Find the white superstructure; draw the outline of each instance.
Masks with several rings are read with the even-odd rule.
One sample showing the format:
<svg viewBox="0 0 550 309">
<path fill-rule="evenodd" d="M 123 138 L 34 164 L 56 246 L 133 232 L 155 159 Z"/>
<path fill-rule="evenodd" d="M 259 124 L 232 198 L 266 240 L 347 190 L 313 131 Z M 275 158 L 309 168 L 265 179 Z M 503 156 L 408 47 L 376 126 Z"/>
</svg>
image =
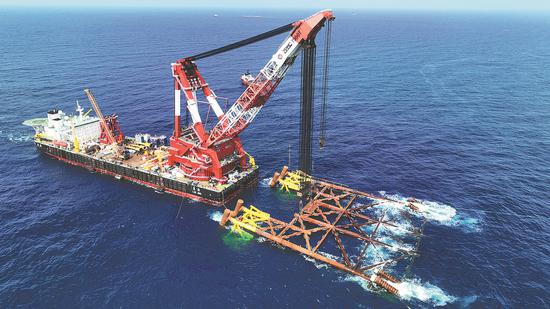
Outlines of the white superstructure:
<svg viewBox="0 0 550 309">
<path fill-rule="evenodd" d="M 62 110 L 56 109 L 50 110 L 47 114 L 47 122 L 45 122 L 40 133 L 41 133 L 42 137 L 48 139 L 69 142 L 74 142 L 73 129 L 74 126 L 74 134 L 80 143 L 97 142 L 101 133 L 99 119 L 96 117 L 90 116 L 83 114 L 83 110 L 77 102 L 77 109 L 78 115 L 66 115 Z"/>
</svg>

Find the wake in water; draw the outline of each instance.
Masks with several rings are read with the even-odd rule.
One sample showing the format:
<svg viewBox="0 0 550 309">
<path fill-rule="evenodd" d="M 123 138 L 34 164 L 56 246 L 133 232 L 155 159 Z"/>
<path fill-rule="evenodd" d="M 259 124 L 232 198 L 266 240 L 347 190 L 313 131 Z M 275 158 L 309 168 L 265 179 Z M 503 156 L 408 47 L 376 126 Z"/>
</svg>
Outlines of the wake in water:
<svg viewBox="0 0 550 309">
<path fill-rule="evenodd" d="M 481 230 L 480 225 L 480 220 L 477 218 L 471 217 L 457 213 L 456 209 L 446 204 L 431 201 L 416 199 L 415 205 L 419 207 L 419 212 L 411 211 L 409 212 L 418 217 L 422 217 L 434 223 L 441 225 L 460 228 L 467 232 L 478 232 Z M 394 203 L 390 201 L 381 203 L 383 206 L 387 206 L 388 210 L 398 211 L 403 209 L 402 203 L 406 203 L 408 198 L 405 197 L 399 194 L 388 194 L 384 191 L 380 191 L 379 194 L 387 198 L 401 202 L 399 203 Z"/>
<path fill-rule="evenodd" d="M 34 135 L 29 132 L 25 133 L 14 131 L 16 132 L 8 132 L 1 130 L 0 131 L 0 139 L 4 139 L 14 143 L 23 143 L 28 142 L 33 140 L 33 136 Z"/>
<path fill-rule="evenodd" d="M 408 301 L 418 301 L 435 306 L 443 306 L 455 302 L 459 298 L 448 294 L 440 288 L 428 282 L 423 282 L 418 279 L 413 279 L 409 280 L 406 280 L 398 284 L 398 286 L 400 293 L 399 297 L 403 300 Z M 345 276 L 340 278 L 341 281 L 353 282 L 358 284 L 365 290 L 371 292 L 377 292 L 376 288 L 373 289 L 372 285 L 368 281 L 358 277 L 350 275 Z"/>
<path fill-rule="evenodd" d="M 395 260 L 405 252 L 413 255 L 419 243 L 417 237 L 420 230 L 417 222 L 427 220 L 441 225 L 466 227 L 470 230 L 477 229 L 478 222 L 473 218 L 463 218 L 457 215 L 456 209 L 448 205 L 430 201 L 418 200 L 411 201 L 400 195 L 390 195 L 383 192 L 379 193 L 386 199 L 376 198 L 371 198 L 378 203 L 376 207 L 369 209 L 375 213 L 375 217 L 386 218 L 391 224 L 361 226 L 362 231 L 369 235 L 377 234 L 377 240 L 385 244 L 384 246 L 377 246 L 371 245 L 369 250 L 364 251 L 364 265 L 380 265 L 383 269 L 398 267 L 390 263 Z M 440 288 L 428 282 L 423 282 L 418 278 L 404 280 L 393 285 L 400 299 L 407 302 L 421 302 L 433 306 L 443 306 L 456 301 L 456 297 L 448 294 Z M 351 275 L 339 275 L 345 281 L 352 281 L 357 283 L 366 290 L 373 292 L 380 292 L 379 283 L 374 284 L 363 278 Z M 245 241 L 238 242 L 233 238 L 240 237 L 236 234 L 224 235 L 224 240 L 229 246 L 236 247 L 244 245 L 253 238 L 251 237 Z M 310 257 L 302 255 L 307 261 L 311 262 L 319 269 L 331 269 L 328 265 Z M 222 215 L 222 211 L 212 211 L 208 214 L 212 221 L 220 222 Z M 319 250 L 318 253 L 334 261 L 341 261 L 340 256 L 335 256 Z M 270 178 L 260 181 L 267 186 Z M 358 256 L 348 251 L 352 260 Z M 354 251 L 361 252 L 361 247 Z"/>
<path fill-rule="evenodd" d="M 221 220 L 223 213 L 220 211 L 211 211 L 208 215 L 210 219 L 214 221 L 219 223 Z"/>
<path fill-rule="evenodd" d="M 411 300 L 415 299 L 427 303 L 429 303 L 435 306 L 443 306 L 450 303 L 454 302 L 458 299 L 456 297 L 448 294 L 440 288 L 427 282 L 425 284 L 418 279 L 414 279 L 412 280 L 406 280 L 398 284 L 400 292 L 400 298 L 407 300 Z"/>
<path fill-rule="evenodd" d="M 260 186 L 265 188 L 269 187 L 269 184 L 272 178 L 270 176 L 269 178 L 265 178 L 259 181 Z"/>
</svg>

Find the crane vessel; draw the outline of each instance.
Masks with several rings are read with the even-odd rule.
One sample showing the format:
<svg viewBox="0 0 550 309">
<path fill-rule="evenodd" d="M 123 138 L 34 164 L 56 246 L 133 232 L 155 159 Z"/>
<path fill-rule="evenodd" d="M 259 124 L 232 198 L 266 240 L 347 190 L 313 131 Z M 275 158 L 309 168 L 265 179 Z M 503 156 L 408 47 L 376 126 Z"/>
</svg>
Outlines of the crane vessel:
<svg viewBox="0 0 550 309">
<path fill-rule="evenodd" d="M 259 172 L 254 160 L 244 149 L 239 135 L 249 126 L 281 81 L 298 56 L 303 50 L 302 77 L 302 119 L 309 123 L 302 131 L 302 152 L 306 154 L 300 168 L 309 173 L 307 166 L 311 160 L 311 133 L 312 115 L 303 115 L 311 112 L 313 93 L 315 37 L 321 28 L 334 19 L 332 11 L 324 10 L 302 20 L 296 21 L 261 34 L 212 50 L 180 59 L 171 64 L 174 87 L 174 129 L 170 138 L 145 134 L 137 134 L 133 137 L 124 136 L 118 124 L 117 114 L 104 116 L 90 89 L 84 89 L 97 116 L 89 116 L 77 102 L 77 115 L 66 115 L 62 110 L 54 109 L 49 111 L 46 118 L 32 119 L 23 123 L 34 128 L 36 132 L 34 141 L 38 150 L 51 157 L 104 174 L 127 180 L 162 191 L 215 205 L 222 205 L 236 196 L 242 189 L 257 180 Z M 263 68 L 254 76 L 248 79 L 246 89 L 227 110 L 222 109 L 213 90 L 200 73 L 196 61 L 254 43 L 284 33 L 290 33 Z M 209 111 L 213 111 L 218 122 L 209 129 L 202 119 L 198 104 L 198 92 L 203 92 Z M 183 93 L 186 105 L 186 120 L 191 119 L 191 123 L 182 123 L 181 110 L 181 98 Z"/>
<path fill-rule="evenodd" d="M 240 135 L 253 121 L 300 54 L 302 62 L 301 70 L 299 169 L 291 172 L 286 165 L 270 179 L 270 187 L 293 193 L 300 198 L 299 211 L 277 218 L 253 205 L 245 206 L 244 200 L 238 199 L 233 209 L 226 208 L 220 218 L 220 225 L 245 238 L 255 235 L 283 248 L 289 249 L 366 281 L 372 288 L 399 296 L 405 295 L 409 271 L 418 254 L 424 227 L 433 210 L 421 200 L 410 198 L 405 200 L 363 192 L 332 181 L 312 176 L 312 137 L 316 47 L 315 39 L 322 26 L 326 29 L 322 76 L 319 145 L 324 148 L 325 140 L 328 66 L 331 22 L 335 19 L 331 10 L 324 10 L 309 17 L 222 47 L 178 60 L 171 65 L 174 88 L 174 127 L 171 137 L 137 134 L 133 137 L 125 136 L 119 126 L 117 114 L 104 116 L 91 90 L 84 90 L 95 113 L 92 117 L 77 103 L 77 115 L 67 115 L 59 109 L 50 110 L 45 118 L 31 119 L 23 123 L 36 129 L 35 144 L 40 151 L 51 157 L 104 174 L 127 180 L 165 192 L 216 205 L 225 205 L 258 178 L 259 169 L 254 160 L 244 149 Z M 217 96 L 198 70 L 196 61 L 267 39 L 286 32 L 290 33 L 263 68 L 255 75 L 248 72 L 240 77 L 246 89 L 228 109 L 222 109 Z M 203 123 L 198 103 L 208 103 L 207 117 Z M 211 111 L 217 120 L 215 124 L 207 126 Z M 186 103 L 185 118 L 181 114 L 182 94 Z M 202 92 L 207 101 L 199 101 L 197 92 Z"/>
</svg>

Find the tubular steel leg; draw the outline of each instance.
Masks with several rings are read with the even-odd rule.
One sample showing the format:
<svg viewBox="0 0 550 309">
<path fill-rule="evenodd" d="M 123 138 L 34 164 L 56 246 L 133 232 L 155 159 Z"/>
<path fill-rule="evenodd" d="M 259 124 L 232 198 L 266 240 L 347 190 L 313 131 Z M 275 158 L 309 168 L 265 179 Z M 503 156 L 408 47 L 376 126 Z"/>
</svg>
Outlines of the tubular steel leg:
<svg viewBox="0 0 550 309">
<path fill-rule="evenodd" d="M 244 214 L 240 214 L 241 200 L 233 212 L 226 210 L 222 219 L 222 226 L 229 220 L 234 224 L 238 224 L 250 232 L 336 268 L 362 278 L 394 294 L 399 295 L 399 281 L 387 272 L 388 270 L 403 269 L 401 265 L 396 268 L 397 263 L 402 265 L 413 260 L 417 253 L 420 236 L 415 227 L 421 220 L 409 220 L 410 227 L 402 228 L 394 221 L 396 214 L 388 216 L 383 202 L 399 205 L 403 211 L 408 211 L 406 202 L 381 196 L 377 196 L 311 177 L 309 182 L 312 192 L 304 207 L 288 221 L 279 220 L 269 216 L 253 227 L 245 225 Z M 400 227 L 399 234 L 393 234 L 390 229 Z M 379 228 L 385 228 L 384 234 L 379 232 Z M 413 243 L 417 244 L 412 250 L 409 245 Z"/>
</svg>

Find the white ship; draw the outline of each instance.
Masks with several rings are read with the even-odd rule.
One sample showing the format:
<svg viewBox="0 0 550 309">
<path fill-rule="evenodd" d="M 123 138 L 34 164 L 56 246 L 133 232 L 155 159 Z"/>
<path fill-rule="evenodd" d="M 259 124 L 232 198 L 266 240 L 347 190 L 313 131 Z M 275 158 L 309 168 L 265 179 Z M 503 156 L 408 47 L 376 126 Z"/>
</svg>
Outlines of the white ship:
<svg viewBox="0 0 550 309">
<path fill-rule="evenodd" d="M 74 143 L 75 139 L 82 145 L 93 143 L 97 144 L 99 138 L 101 133 L 99 118 L 94 116 L 89 116 L 90 111 L 83 113 L 83 109 L 77 100 L 76 115 L 68 115 L 59 109 L 53 109 L 47 112 L 47 118 L 37 118 L 25 121 L 23 124 L 31 126 L 35 129 L 36 136 L 42 139 L 49 140 L 57 143 L 70 145 Z"/>
</svg>

